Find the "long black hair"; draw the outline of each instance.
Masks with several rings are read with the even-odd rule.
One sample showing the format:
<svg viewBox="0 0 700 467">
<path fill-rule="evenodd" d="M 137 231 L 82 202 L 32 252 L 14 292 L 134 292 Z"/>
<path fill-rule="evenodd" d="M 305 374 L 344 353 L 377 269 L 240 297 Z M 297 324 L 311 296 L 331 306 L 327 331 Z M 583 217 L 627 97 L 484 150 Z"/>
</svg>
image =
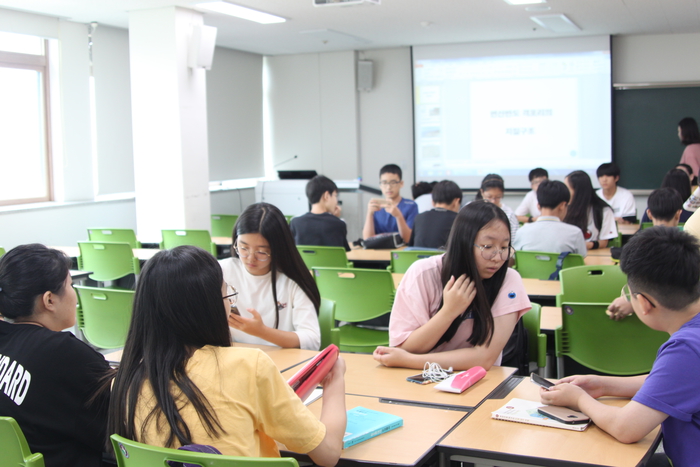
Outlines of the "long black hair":
<svg viewBox="0 0 700 467">
<path fill-rule="evenodd" d="M 673 168 L 667 172 L 662 182 L 661 188 L 671 188 L 676 190 L 684 201 L 690 197 L 691 193 L 691 186 L 689 178 L 686 172 L 682 169 Z"/>
<path fill-rule="evenodd" d="M 297 284 L 313 303 L 317 313 L 320 306 L 320 294 L 317 286 L 296 247 L 293 236 L 284 215 L 276 206 L 266 203 L 257 203 L 251 205 L 240 215 L 233 229 L 232 245 L 236 246 L 238 235 L 258 233 L 268 241 L 270 248 L 271 278 L 274 306 L 276 313 L 274 329 L 277 329 L 279 324 L 279 312 L 276 286 L 277 272 L 281 272 Z M 236 251 L 232 248 L 232 256 L 238 258 Z"/>
<path fill-rule="evenodd" d="M 223 277 L 221 267 L 211 254 L 195 246 L 181 246 L 173 249 L 161 251 L 148 261 L 142 271 L 136 288 L 131 322 L 118 372 L 114 384 L 109 408 L 108 431 L 136 441 L 142 438 L 147 423 L 153 422 L 169 431 L 165 447 L 172 447 L 176 441 L 183 445 L 193 443 L 190 430 L 177 409 L 184 403 L 171 392 L 175 387 L 194 408 L 206 431 L 213 436 L 223 433 L 223 428 L 207 399 L 186 373 L 187 361 L 195 350 L 207 345 L 226 347 L 231 346 L 226 307 L 222 298 Z M 135 417 L 141 389 L 146 382 L 151 385 L 155 399 L 155 406 L 145 418 L 142 426 L 136 426 Z M 163 426 L 162 417 L 167 422 Z"/>
<path fill-rule="evenodd" d="M 494 204 L 483 200 L 478 200 L 470 203 L 460 210 L 452 226 L 443 258 L 441 278 L 443 289 L 452 276 L 457 278 L 464 274 L 474 282 L 476 289 L 476 295 L 470 306 L 458 317 L 451 324 L 443 335 L 438 341 L 434 348 L 452 339 L 463 320 L 471 313 L 474 320 L 473 330 L 468 342 L 472 345 L 490 344 L 494 331 L 494 323 L 491 309 L 504 281 L 508 266 L 508 260 L 501 267 L 491 278 L 481 279 L 475 260 L 475 243 L 478 232 L 492 222 L 502 222 L 510 235 L 510 224 L 506 215 L 503 210 Z M 442 299 L 438 310 L 443 304 Z"/>
<path fill-rule="evenodd" d="M 65 290 L 65 283 L 70 269 L 71 261 L 63 252 L 49 248 L 41 244 L 27 244 L 15 247 L 0 258 L 0 315 L 12 319 L 31 316 L 34 312 L 34 308 L 37 297 L 41 296 L 48 291 L 61 296 Z"/>
<path fill-rule="evenodd" d="M 700 143 L 700 131 L 697 124 L 696 120 L 691 117 L 686 117 L 681 120 L 678 125 L 680 129 L 681 142 L 685 145 Z"/>
<path fill-rule="evenodd" d="M 604 213 L 604 209 L 612 209 L 609 205 L 596 194 L 589 176 L 585 171 L 577 170 L 567 175 L 568 184 L 573 190 L 572 198 L 569 204 L 566 216 L 563 221 L 580 228 L 584 235 L 584 239 L 587 231 L 589 212 L 592 208 L 594 224 L 599 231 L 601 230 Z"/>
<path fill-rule="evenodd" d="M 475 196 L 475 200 L 483 200 L 483 192 L 494 188 L 498 189 L 502 192 L 504 192 L 504 179 L 499 175 L 494 173 L 490 173 L 485 176 L 482 180 L 480 188 L 477 192 Z"/>
</svg>

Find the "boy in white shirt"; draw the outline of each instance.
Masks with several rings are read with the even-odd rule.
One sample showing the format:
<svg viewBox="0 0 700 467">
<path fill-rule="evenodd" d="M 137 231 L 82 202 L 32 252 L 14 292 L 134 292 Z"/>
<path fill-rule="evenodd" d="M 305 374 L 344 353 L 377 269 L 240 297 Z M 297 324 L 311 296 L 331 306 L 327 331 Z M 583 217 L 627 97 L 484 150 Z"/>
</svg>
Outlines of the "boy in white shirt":
<svg viewBox="0 0 700 467">
<path fill-rule="evenodd" d="M 605 201 L 612 207 L 616 221 L 622 224 L 628 224 L 636 222 L 636 205 L 632 193 L 628 190 L 622 187 L 617 186 L 620 176 L 620 168 L 613 162 L 601 164 L 598 168 L 596 172 L 601 189 L 597 190 L 596 194 Z"/>
<path fill-rule="evenodd" d="M 540 183 L 548 179 L 548 171 L 542 168 L 536 168 L 531 170 L 528 176 L 532 190 L 528 192 L 520 204 L 515 210 L 515 214 L 519 222 L 526 223 L 534 222 L 540 215 L 540 211 L 538 207 L 537 190 Z"/>
</svg>

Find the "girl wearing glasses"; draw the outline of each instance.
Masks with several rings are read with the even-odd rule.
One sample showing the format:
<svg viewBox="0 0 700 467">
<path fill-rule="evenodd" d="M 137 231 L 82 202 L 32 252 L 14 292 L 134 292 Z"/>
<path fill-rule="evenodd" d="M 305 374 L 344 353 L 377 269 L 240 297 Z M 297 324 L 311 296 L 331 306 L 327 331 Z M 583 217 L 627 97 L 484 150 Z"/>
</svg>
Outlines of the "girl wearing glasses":
<svg viewBox="0 0 700 467">
<path fill-rule="evenodd" d="M 250 206 L 241 214 L 234 228 L 232 242 L 232 258 L 220 261 L 225 281 L 236 289 L 236 307 L 229 318 L 232 338 L 235 342 L 275 345 L 286 348 L 297 348 L 318 350 L 320 346 L 320 330 L 318 320 L 318 309 L 320 305 L 320 294 L 313 278 L 298 252 L 286 219 L 278 208 L 268 203 L 258 203 Z"/>
<path fill-rule="evenodd" d="M 389 329 L 390 347 L 378 347 L 374 353 L 375 359 L 386 366 L 422 369 L 426 362 L 437 362 L 444 368 L 452 367 L 456 370 L 465 370 L 479 365 L 487 369 L 500 363 L 502 350 L 510 337 L 519 318 L 530 309 L 530 303 L 520 276 L 506 264 L 512 253 L 509 222 L 504 212 L 495 204 L 480 200 L 466 205 L 456 217 L 449 237 L 445 254 L 418 261 L 411 266 L 404 276 L 398 289 L 392 310 Z"/>
<path fill-rule="evenodd" d="M 344 395 L 344 363 L 340 357 L 324 381 L 323 409 L 320 420 L 307 408 L 286 382 L 270 358 L 258 349 L 232 347 L 227 320 L 230 310 L 227 288 L 219 265 L 213 256 L 198 247 L 183 246 L 168 250 L 163 250 L 150 259 L 142 270 L 135 294 L 132 319 L 119 369 L 113 387 L 109 410 L 108 432 L 147 444 L 174 448 L 189 444 L 214 445 L 222 454 L 249 457 L 279 457 L 276 439 L 292 450 L 308 454 L 317 465 L 334 466 L 340 455 L 346 422 Z"/>
</svg>

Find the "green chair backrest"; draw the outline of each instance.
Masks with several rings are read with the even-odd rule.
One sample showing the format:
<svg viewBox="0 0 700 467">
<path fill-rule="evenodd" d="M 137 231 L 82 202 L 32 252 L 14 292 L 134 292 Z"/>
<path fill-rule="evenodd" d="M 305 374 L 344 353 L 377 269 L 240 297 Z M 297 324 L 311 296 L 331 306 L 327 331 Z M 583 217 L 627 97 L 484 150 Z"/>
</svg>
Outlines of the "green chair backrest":
<svg viewBox="0 0 700 467">
<path fill-rule="evenodd" d="M 39 453 L 32 453 L 21 429 L 17 423 L 13 418 L 0 416 L 0 466 L 7 467 L 44 467 L 44 462 L 43 455 Z"/>
<path fill-rule="evenodd" d="M 385 270 L 345 268 L 332 268 L 314 267 L 313 272 L 321 297 L 335 302 L 335 320 L 348 322 L 352 323 L 376 318 L 390 312 L 392 307 L 395 293 L 393 280 L 391 274 Z"/>
<path fill-rule="evenodd" d="M 611 248 L 614 247 L 622 247 L 622 234 L 619 230 L 619 226 L 618 228 L 618 235 L 616 238 L 609 240 L 608 244 L 607 246 Z"/>
<path fill-rule="evenodd" d="M 641 222 L 640 230 L 641 230 L 653 227 L 653 222 L 643 222 L 642 224 Z M 679 222 L 677 226 L 679 230 L 684 230 L 684 228 L 685 222 Z"/>
<path fill-rule="evenodd" d="M 210 233 L 206 230 L 186 230 L 162 230 L 162 241 L 160 244 L 160 249 L 171 249 L 179 246 L 188 245 L 197 246 L 209 252 L 216 257 L 217 255 L 216 244 L 212 242 Z"/>
<path fill-rule="evenodd" d="M 6 250 L 2 247 L 0 247 L 0 257 L 1 257 L 5 254 Z"/>
<path fill-rule="evenodd" d="M 297 249 L 302 258 L 309 269 L 316 267 L 332 267 L 343 268 L 352 267 L 352 263 L 349 263 L 347 257 L 344 247 L 330 246 L 321 246 L 297 245 Z"/>
<path fill-rule="evenodd" d="M 520 250 L 515 252 L 516 269 L 522 278 L 529 278 L 547 280 L 555 270 L 559 253 L 549 252 L 527 251 Z M 563 261 L 562 269 L 584 265 L 584 261 L 583 256 L 576 254 L 568 254 Z"/>
<path fill-rule="evenodd" d="M 619 265 L 598 265 L 594 266 L 582 266 L 560 270 L 561 292 L 556 298 L 556 304 L 559 308 L 564 303 L 610 303 L 621 294 L 621 290 L 627 281 L 626 276 L 620 269 Z"/>
<path fill-rule="evenodd" d="M 118 467 L 166 467 L 169 461 L 199 465 L 209 467 L 299 467 L 295 458 L 258 458 L 227 456 L 214 454 L 202 453 L 152 446 L 132 441 L 114 434 L 110 436 L 113 445 Z"/>
<path fill-rule="evenodd" d="M 562 327 L 555 329 L 555 353 L 560 363 L 563 356 L 567 356 L 579 363 L 599 372 L 616 375 L 635 375 L 649 372 L 656 357 L 658 349 L 669 338 L 669 334 L 653 330 L 641 322 L 634 314 L 620 321 L 611 320 L 606 313 L 609 302 L 600 303 L 588 303 L 566 302 L 562 308 Z M 563 366 L 559 364 L 558 378 L 565 376 Z"/>
<path fill-rule="evenodd" d="M 213 237 L 232 237 L 233 229 L 238 219 L 239 215 L 215 214 L 211 214 L 211 232 Z"/>
<path fill-rule="evenodd" d="M 122 289 L 113 289 L 102 287 L 75 286 L 79 301 L 77 312 L 77 323 L 85 338 L 94 346 L 105 349 L 119 348 L 124 346 L 131 319 L 134 295 L 135 291 Z"/>
<path fill-rule="evenodd" d="M 80 250 L 80 255 L 77 259 L 79 269 L 85 271 L 91 271 L 90 278 L 96 281 L 112 281 L 126 276 L 130 274 L 138 275 L 140 272 L 140 266 L 138 258 L 133 255 L 132 247 L 128 243 L 83 241 L 85 242 L 77 242 Z"/>
<path fill-rule="evenodd" d="M 532 308 L 526 314 L 522 316 L 523 323 L 528 333 L 528 345 L 529 361 L 537 362 L 538 369 L 544 368 L 546 364 L 546 346 L 547 342 L 546 335 L 541 332 L 541 306 L 536 303 L 532 303 Z"/>
<path fill-rule="evenodd" d="M 125 242 L 130 244 L 132 248 L 140 248 L 142 247 L 141 243 L 137 240 L 134 230 L 130 229 L 104 229 L 92 228 L 88 230 L 88 236 L 90 241 L 107 242 Z"/>
<path fill-rule="evenodd" d="M 320 350 L 323 350 L 331 344 L 340 345 L 340 335 L 339 330 L 335 325 L 335 320 L 334 316 L 335 310 L 335 302 L 324 298 L 321 298 L 318 320 L 321 333 L 321 343 Z"/>
<path fill-rule="evenodd" d="M 405 273 L 407 270 L 415 261 L 444 253 L 444 251 L 426 251 L 412 250 L 408 251 L 402 250 L 393 250 L 391 253 L 391 264 L 387 269 L 392 273 Z"/>
<path fill-rule="evenodd" d="M 296 216 L 293 215 L 284 215 L 285 218 L 288 224 L 290 223 L 292 218 Z"/>
</svg>

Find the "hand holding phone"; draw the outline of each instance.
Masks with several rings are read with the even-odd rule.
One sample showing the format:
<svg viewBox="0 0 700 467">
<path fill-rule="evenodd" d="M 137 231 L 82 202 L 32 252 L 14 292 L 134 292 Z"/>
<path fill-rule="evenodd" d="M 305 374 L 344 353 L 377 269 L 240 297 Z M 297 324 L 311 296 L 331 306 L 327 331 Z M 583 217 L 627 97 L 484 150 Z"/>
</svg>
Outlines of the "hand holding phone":
<svg viewBox="0 0 700 467">
<path fill-rule="evenodd" d="M 530 374 L 530 379 L 532 383 L 536 384 L 545 389 L 548 390 L 556 384 L 552 382 L 541 377 L 535 373 L 534 372 Z"/>
</svg>

